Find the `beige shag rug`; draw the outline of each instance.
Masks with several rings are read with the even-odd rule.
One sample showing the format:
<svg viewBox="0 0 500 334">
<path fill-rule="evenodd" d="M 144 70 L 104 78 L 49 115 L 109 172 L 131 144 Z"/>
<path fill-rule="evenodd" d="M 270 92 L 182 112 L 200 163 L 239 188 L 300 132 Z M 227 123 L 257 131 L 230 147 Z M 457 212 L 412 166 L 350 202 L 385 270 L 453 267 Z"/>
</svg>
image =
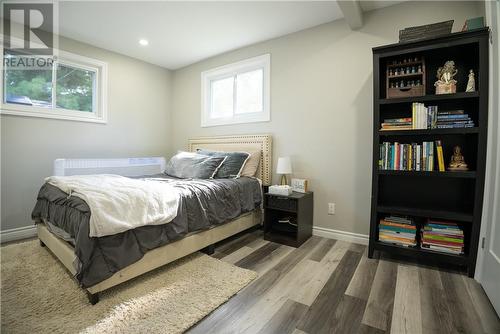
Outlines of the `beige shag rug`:
<svg viewBox="0 0 500 334">
<path fill-rule="evenodd" d="M 180 333 L 186 330 L 243 288 L 256 277 L 256 273 L 221 261 L 200 253 L 196 253 L 109 290 L 101 293 L 99 303 L 92 306 L 84 293 L 66 270 L 48 250 L 39 246 L 38 240 L 1 247 L 1 333 Z"/>
</svg>

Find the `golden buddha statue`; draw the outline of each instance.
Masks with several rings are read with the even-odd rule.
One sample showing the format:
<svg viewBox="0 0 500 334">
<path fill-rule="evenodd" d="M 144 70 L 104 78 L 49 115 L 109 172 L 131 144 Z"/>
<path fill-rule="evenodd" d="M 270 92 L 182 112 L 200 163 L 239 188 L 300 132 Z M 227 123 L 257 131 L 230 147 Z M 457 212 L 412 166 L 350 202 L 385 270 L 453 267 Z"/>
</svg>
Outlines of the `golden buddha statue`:
<svg viewBox="0 0 500 334">
<path fill-rule="evenodd" d="M 465 162 L 464 157 L 461 152 L 461 147 L 459 146 L 455 146 L 453 150 L 453 155 L 452 155 L 450 163 L 449 162 L 448 170 L 455 171 L 466 171 L 468 170 L 468 166 Z"/>
</svg>

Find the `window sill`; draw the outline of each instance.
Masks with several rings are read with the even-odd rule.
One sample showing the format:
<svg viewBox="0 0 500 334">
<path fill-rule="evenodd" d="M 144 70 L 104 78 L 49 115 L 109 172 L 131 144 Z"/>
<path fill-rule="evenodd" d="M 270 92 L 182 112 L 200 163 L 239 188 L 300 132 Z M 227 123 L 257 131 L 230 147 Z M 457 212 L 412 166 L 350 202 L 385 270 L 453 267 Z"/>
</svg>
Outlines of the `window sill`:
<svg viewBox="0 0 500 334">
<path fill-rule="evenodd" d="M 244 117 L 240 118 L 218 119 L 203 119 L 201 123 L 201 127 L 208 127 L 219 126 L 230 125 L 243 124 L 263 122 L 268 122 L 270 121 L 270 117 L 269 113 L 264 113 L 264 115 L 259 115 L 259 117 L 254 117 L 248 118 Z"/>
<path fill-rule="evenodd" d="M 7 115 L 27 117 L 32 117 L 54 119 L 64 120 L 85 122 L 105 124 L 107 123 L 107 119 L 104 117 L 94 115 L 96 114 L 89 115 L 77 115 L 82 112 L 72 112 L 56 111 L 53 109 L 38 108 L 34 107 L 28 107 L 33 110 L 26 110 L 22 107 L 8 104 L 2 104 L 0 111 L 0 115 Z M 72 115 L 71 113 L 75 113 L 76 115 Z"/>
</svg>

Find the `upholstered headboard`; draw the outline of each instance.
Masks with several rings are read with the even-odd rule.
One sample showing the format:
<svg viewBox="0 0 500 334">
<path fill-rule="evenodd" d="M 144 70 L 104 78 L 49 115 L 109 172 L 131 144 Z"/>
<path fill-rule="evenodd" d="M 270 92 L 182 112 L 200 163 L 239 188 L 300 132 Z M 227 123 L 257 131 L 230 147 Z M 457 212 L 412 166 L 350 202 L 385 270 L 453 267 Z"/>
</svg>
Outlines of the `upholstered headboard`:
<svg viewBox="0 0 500 334">
<path fill-rule="evenodd" d="M 236 135 L 232 136 L 224 136 L 204 137 L 192 139 L 189 139 L 188 144 L 189 151 L 193 152 L 199 149 L 206 149 L 220 151 L 242 151 L 246 152 L 253 151 L 260 151 L 261 155 L 259 167 L 256 176 L 262 180 L 263 185 L 270 185 L 272 176 L 272 139 L 271 135 Z"/>
</svg>

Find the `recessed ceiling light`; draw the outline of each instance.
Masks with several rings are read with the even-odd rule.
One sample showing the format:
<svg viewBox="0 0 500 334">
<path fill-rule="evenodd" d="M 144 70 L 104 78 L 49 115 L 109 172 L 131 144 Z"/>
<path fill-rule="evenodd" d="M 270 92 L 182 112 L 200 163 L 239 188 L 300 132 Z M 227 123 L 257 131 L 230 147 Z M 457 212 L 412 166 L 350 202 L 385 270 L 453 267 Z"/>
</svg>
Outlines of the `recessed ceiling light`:
<svg viewBox="0 0 500 334">
<path fill-rule="evenodd" d="M 140 39 L 139 42 L 139 44 L 143 46 L 147 46 L 149 44 L 148 40 L 144 39 Z"/>
</svg>

